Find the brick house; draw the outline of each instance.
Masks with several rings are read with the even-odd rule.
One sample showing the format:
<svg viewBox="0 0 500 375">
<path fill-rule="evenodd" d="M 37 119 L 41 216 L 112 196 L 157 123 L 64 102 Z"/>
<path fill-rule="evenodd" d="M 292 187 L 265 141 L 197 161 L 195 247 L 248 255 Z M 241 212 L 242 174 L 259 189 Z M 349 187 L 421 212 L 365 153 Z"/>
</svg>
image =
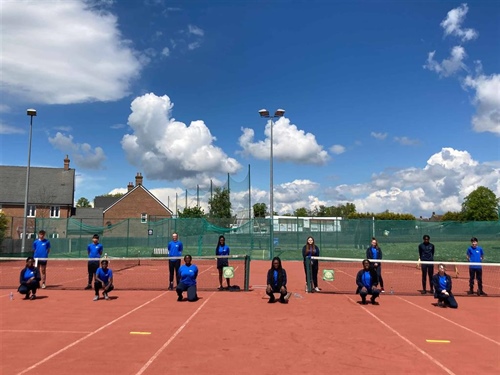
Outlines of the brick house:
<svg viewBox="0 0 500 375">
<path fill-rule="evenodd" d="M 69 218 L 72 214 L 74 209 L 75 175 L 75 170 L 70 168 L 70 160 L 67 155 L 62 168 L 30 167 L 30 173 L 28 199 L 28 209 L 27 234 L 30 239 L 34 232 L 41 229 L 46 230 L 49 237 L 57 237 L 65 231 L 65 225 L 59 229 L 57 221 L 49 219 Z M 15 239 L 22 239 L 24 211 L 24 204 L 26 184 L 26 166 L 0 166 L 0 209 L 6 216 L 12 218 L 5 236 Z M 47 224 L 44 228 L 35 228 L 35 218 L 37 223 Z"/>
</svg>

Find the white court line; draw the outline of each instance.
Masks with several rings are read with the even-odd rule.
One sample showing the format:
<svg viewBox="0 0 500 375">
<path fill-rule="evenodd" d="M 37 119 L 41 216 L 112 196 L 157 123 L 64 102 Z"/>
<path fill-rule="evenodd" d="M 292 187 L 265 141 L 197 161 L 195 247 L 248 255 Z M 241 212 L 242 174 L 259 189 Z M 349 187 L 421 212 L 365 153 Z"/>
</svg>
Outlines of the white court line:
<svg viewBox="0 0 500 375">
<path fill-rule="evenodd" d="M 397 331 L 375 315 L 365 307 L 361 307 L 370 315 L 388 329 L 395 334 L 409 345 L 426 357 L 432 362 L 436 365 L 442 369 L 447 373 L 451 375 L 455 375 L 451 370 L 446 367 L 433 357 L 404 336 Z M 345 297 L 355 303 L 358 302 L 347 296 Z"/>
<path fill-rule="evenodd" d="M 481 334 L 455 322 L 440 315 L 436 313 L 411 302 L 401 297 L 397 297 L 400 299 L 414 306 L 442 319 L 463 329 L 469 332 L 477 335 L 482 338 L 487 340 L 495 344 L 500 346 L 500 342 L 497 341 Z"/>
<path fill-rule="evenodd" d="M 187 325 L 198 313 L 215 293 L 216 292 L 212 292 L 212 293 L 203 303 L 176 331 L 151 358 L 147 361 L 144 365 L 135 375 L 140 375 L 144 373 L 144 372 L 170 344 L 181 332 Z"/>
<path fill-rule="evenodd" d="M 56 352 L 52 354 L 40 361 L 20 372 L 16 375 L 21 375 L 26 373 L 34 369 L 58 355 L 92 336 L 103 330 L 113 324 L 145 306 L 158 299 L 164 296 L 168 292 L 164 292 L 159 295 L 137 307 L 121 316 L 117 318 L 95 330 L 83 337 L 64 347 Z"/>
<path fill-rule="evenodd" d="M 40 330 L 0 330 L 0 332 L 17 333 L 59 333 L 78 334 L 87 334 L 91 332 L 89 331 L 60 331 Z"/>
</svg>

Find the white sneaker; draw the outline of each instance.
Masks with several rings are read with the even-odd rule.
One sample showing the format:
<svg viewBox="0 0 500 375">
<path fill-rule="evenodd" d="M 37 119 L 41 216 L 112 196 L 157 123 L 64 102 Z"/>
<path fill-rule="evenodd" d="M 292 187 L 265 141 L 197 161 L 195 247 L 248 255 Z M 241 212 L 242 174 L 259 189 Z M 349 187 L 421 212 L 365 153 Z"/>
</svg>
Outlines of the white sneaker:
<svg viewBox="0 0 500 375">
<path fill-rule="evenodd" d="M 107 293 L 105 292 L 103 293 L 104 297 L 105 300 L 109 300 L 109 297 Z"/>
<path fill-rule="evenodd" d="M 97 294 L 93 299 L 93 301 L 98 301 L 99 300 L 99 296 Z"/>
<path fill-rule="evenodd" d="M 320 292 L 320 288 L 319 287 L 315 287 L 314 290 L 316 292 Z"/>
<path fill-rule="evenodd" d="M 308 288 L 307 283 L 305 287 L 305 292 L 308 292 Z"/>
<path fill-rule="evenodd" d="M 47 288 L 46 287 L 45 283 L 43 283 L 41 287 L 43 289 Z"/>
</svg>

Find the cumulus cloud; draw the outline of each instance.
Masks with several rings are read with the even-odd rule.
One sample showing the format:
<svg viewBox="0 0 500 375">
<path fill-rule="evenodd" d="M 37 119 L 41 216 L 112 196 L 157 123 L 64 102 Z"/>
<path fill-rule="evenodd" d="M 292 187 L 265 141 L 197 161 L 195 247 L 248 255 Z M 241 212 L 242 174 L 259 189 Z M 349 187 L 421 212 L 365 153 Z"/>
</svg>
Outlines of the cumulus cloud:
<svg viewBox="0 0 500 375">
<path fill-rule="evenodd" d="M 129 41 L 125 40 L 120 33 L 116 16 L 103 9 L 97 9 L 85 0 L 72 1 L 12 1 L 2 2 L 2 53 L 0 57 L 2 72 L 0 79 L 2 92 L 15 95 L 24 100 L 37 103 L 60 104 L 79 103 L 97 101 L 115 101 L 128 95 L 131 81 L 140 74 L 141 64 Z"/>
<path fill-rule="evenodd" d="M 168 47 L 164 47 L 162 50 L 161 54 L 163 55 L 161 56 L 168 57 L 170 54 L 170 49 Z"/>
<path fill-rule="evenodd" d="M 475 89 L 475 95 L 473 102 L 477 109 L 477 113 L 472 118 L 473 129 L 478 132 L 491 132 L 500 135 L 500 74 L 495 74 L 488 76 L 481 74 L 476 77 L 467 76 L 464 82 L 464 87 Z"/>
<path fill-rule="evenodd" d="M 435 51 L 429 52 L 426 64 L 423 67 L 428 70 L 433 71 L 439 74 L 440 76 L 445 77 L 451 76 L 463 70 L 468 71 L 467 66 L 463 62 L 467 55 L 464 48 L 460 46 L 456 46 L 452 48 L 449 58 L 444 60 L 440 63 L 434 59 Z"/>
<path fill-rule="evenodd" d="M 302 164 L 307 164 L 324 165 L 330 158 L 327 152 L 318 144 L 314 135 L 298 129 L 296 125 L 291 124 L 289 119 L 285 117 L 281 117 L 274 123 L 273 130 L 273 157 L 278 160 Z M 249 128 L 242 128 L 243 133 L 239 139 L 239 144 L 242 148 L 242 154 L 260 159 L 268 159 L 270 155 L 271 120 L 267 122 L 265 129 L 265 140 L 254 142 L 254 130 Z"/>
<path fill-rule="evenodd" d="M 419 144 L 419 140 L 410 138 L 405 136 L 401 137 L 396 136 L 395 138 L 394 136 L 394 141 L 404 146 L 410 146 L 417 145 Z"/>
<path fill-rule="evenodd" d="M 74 143 L 72 134 L 67 136 L 59 132 L 57 132 L 55 136 L 48 139 L 50 144 L 55 148 L 66 153 L 70 154 L 72 159 L 78 167 L 86 169 L 103 169 L 103 163 L 106 159 L 106 155 L 101 147 L 96 147 L 93 149 L 91 145 L 87 143 Z"/>
<path fill-rule="evenodd" d="M 0 121 L 0 134 L 6 134 L 4 135 L 11 134 L 22 134 L 26 132 L 23 128 L 11 126 L 3 123 L 3 122 Z"/>
<path fill-rule="evenodd" d="M 330 147 L 330 151 L 334 154 L 338 154 L 337 155 L 344 153 L 346 150 L 346 148 L 344 146 L 340 145 L 334 145 Z"/>
<path fill-rule="evenodd" d="M 472 40 L 477 38 L 478 34 L 476 30 L 470 28 L 464 29 L 462 27 L 462 23 L 464 22 L 468 9 L 467 4 L 462 4 L 458 7 L 453 9 L 448 12 L 446 18 L 442 21 L 440 25 L 444 30 L 445 36 L 455 36 L 460 38 L 464 42 Z"/>
<path fill-rule="evenodd" d="M 370 136 L 371 135 L 374 138 L 378 140 L 385 140 L 388 134 L 387 133 L 383 133 L 371 132 Z"/>
<path fill-rule="evenodd" d="M 219 174 L 236 173 L 242 166 L 233 158 L 228 157 L 222 149 L 213 144 L 216 139 L 202 120 L 193 121 L 188 125 L 178 121 L 171 117 L 173 104 L 168 96 L 160 96 L 150 93 L 134 99 L 131 105 L 131 113 L 128 119 L 128 124 L 133 130 L 133 134 L 126 134 L 122 139 L 121 143 L 128 161 L 145 172 L 145 176 L 150 179 L 177 180 L 194 181 L 209 181 L 212 176 Z"/>
<path fill-rule="evenodd" d="M 203 37 L 204 35 L 204 31 L 200 28 L 194 25 L 190 25 L 192 24 L 188 25 L 188 33 L 198 36 Z"/>
</svg>

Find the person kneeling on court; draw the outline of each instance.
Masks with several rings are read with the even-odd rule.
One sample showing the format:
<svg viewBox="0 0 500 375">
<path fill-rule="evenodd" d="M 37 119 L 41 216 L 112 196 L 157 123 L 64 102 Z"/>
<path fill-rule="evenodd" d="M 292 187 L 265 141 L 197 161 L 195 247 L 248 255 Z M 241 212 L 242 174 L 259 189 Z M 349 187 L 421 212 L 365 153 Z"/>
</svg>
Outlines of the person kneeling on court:
<svg viewBox="0 0 500 375">
<path fill-rule="evenodd" d="M 26 260 L 26 266 L 21 270 L 20 277 L 20 285 L 18 289 L 18 293 L 26 295 L 24 299 L 30 299 L 32 300 L 36 298 L 36 294 L 37 290 L 40 286 L 41 275 L 37 267 L 34 266 L 34 258 L 30 256 Z M 30 297 L 30 292 L 32 294 Z"/>
<path fill-rule="evenodd" d="M 179 270 L 180 280 L 179 284 L 177 285 L 176 290 L 178 297 L 177 301 L 183 301 L 183 292 L 187 290 L 187 301 L 193 302 L 198 300 L 196 283 L 197 285 L 198 267 L 194 264 L 192 264 L 192 255 L 184 255 L 184 265 L 180 266 Z"/>
<path fill-rule="evenodd" d="M 95 292 L 95 296 L 93 300 L 95 301 L 99 300 L 99 293 L 102 288 L 103 290 L 103 296 L 105 300 L 109 300 L 108 293 L 114 289 L 113 282 L 113 275 L 112 270 L 108 268 L 108 260 L 104 259 L 101 262 L 101 267 L 97 269 L 95 279 L 94 288 Z"/>
<path fill-rule="evenodd" d="M 362 261 L 363 269 L 358 272 L 356 277 L 356 281 L 357 287 L 356 294 L 360 294 L 362 304 L 367 304 L 366 299 L 366 295 L 371 295 L 370 301 L 373 305 L 378 304 L 375 300 L 380 294 L 380 289 L 377 289 L 378 281 L 378 277 L 377 272 L 374 268 L 370 267 L 370 262 L 367 258 Z"/>
<path fill-rule="evenodd" d="M 452 287 L 452 281 L 450 276 L 445 272 L 445 268 L 444 264 L 438 264 L 438 273 L 434 275 L 432 279 L 432 283 L 434 287 L 434 296 L 438 301 L 438 307 L 444 307 L 448 306 L 451 308 L 457 308 L 458 304 L 455 299 L 451 291 Z"/>
<path fill-rule="evenodd" d="M 281 259 L 278 257 L 273 257 L 271 268 L 268 270 L 267 277 L 267 284 L 266 293 L 269 297 L 268 303 L 274 303 L 275 301 L 274 293 L 280 293 L 280 303 L 287 303 L 288 301 L 286 298 L 287 294 L 288 294 L 286 286 L 287 282 L 287 277 L 286 270 L 282 268 Z"/>
</svg>

